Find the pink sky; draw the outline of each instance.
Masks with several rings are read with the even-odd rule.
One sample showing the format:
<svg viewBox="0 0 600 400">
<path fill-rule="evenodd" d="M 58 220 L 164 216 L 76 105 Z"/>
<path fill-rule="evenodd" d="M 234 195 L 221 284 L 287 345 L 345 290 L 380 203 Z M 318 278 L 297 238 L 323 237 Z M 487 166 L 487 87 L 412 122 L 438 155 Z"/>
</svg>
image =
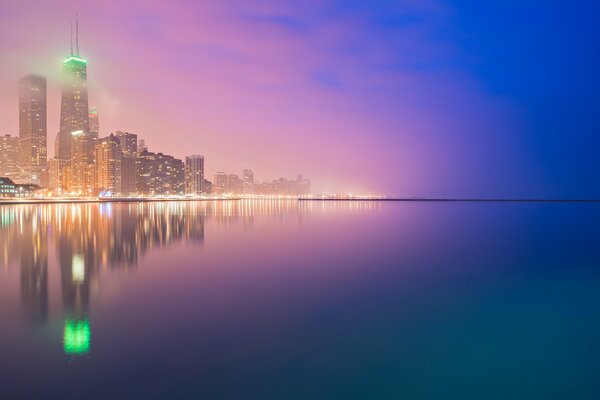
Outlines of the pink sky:
<svg viewBox="0 0 600 400">
<path fill-rule="evenodd" d="M 302 174 L 312 180 L 314 192 L 372 192 L 399 195 L 425 195 L 449 190 L 448 180 L 461 173 L 465 180 L 476 179 L 465 161 L 491 163 L 485 152 L 514 144 L 497 139 L 483 139 L 476 132 L 514 128 L 513 107 L 503 99 L 486 94 L 477 80 L 460 69 L 452 67 L 452 59 L 466 56 L 456 45 L 437 34 L 452 23 L 453 11 L 435 2 L 403 1 L 401 13 L 418 21 L 391 30 L 384 24 L 372 22 L 380 16 L 366 8 L 338 9 L 334 1 L 292 3 L 275 0 L 252 2 L 237 1 L 133 1 L 95 0 L 83 2 L 22 1 L 4 5 L 0 22 L 3 61 L 0 66 L 0 134 L 17 134 L 17 79 L 31 71 L 48 76 L 48 143 L 52 155 L 59 119 L 61 61 L 69 52 L 69 23 L 79 7 L 81 55 L 88 60 L 89 103 L 98 107 L 102 137 L 116 130 L 130 131 L 145 139 L 151 151 L 160 151 L 182 158 L 190 154 L 204 154 L 209 179 L 217 170 L 241 174 L 243 168 L 253 169 L 259 181 Z M 477 154 L 466 150 L 479 145 Z M 445 163 L 454 169 L 438 168 Z"/>
</svg>

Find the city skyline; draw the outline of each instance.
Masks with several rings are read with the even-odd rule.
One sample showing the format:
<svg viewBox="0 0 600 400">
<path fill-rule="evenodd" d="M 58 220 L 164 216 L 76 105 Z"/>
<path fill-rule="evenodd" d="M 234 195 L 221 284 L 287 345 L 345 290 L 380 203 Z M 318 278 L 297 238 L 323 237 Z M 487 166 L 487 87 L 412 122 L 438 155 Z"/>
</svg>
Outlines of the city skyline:
<svg viewBox="0 0 600 400">
<path fill-rule="evenodd" d="M 150 146 L 182 158 L 189 154 L 181 144 L 167 139 L 176 133 L 194 152 L 206 155 L 209 176 L 224 168 L 239 171 L 251 167 L 262 180 L 301 173 L 315 178 L 314 191 L 383 193 L 393 196 L 497 196 L 598 197 L 600 190 L 592 172 L 599 167 L 593 152 L 598 121 L 592 108 L 599 82 L 594 71 L 593 51 L 600 34 L 593 24 L 599 10 L 588 2 L 563 9 L 557 2 L 544 5 L 544 20 L 535 4 L 492 4 L 482 14 L 475 3 L 434 0 L 423 2 L 402 1 L 364 5 L 334 0 L 309 3 L 301 10 L 283 1 L 267 0 L 257 4 L 177 1 L 174 8 L 155 2 L 131 2 L 117 7 L 111 2 L 92 0 L 80 8 L 80 42 L 90 63 L 90 105 L 97 106 L 103 135 L 119 130 L 137 133 Z M 69 1 L 35 2 L 6 4 L 0 26 L 7 62 L 0 66 L 0 134 L 17 134 L 18 124 L 14 111 L 17 89 L 14 84 L 27 70 L 48 76 L 49 136 L 59 129 L 61 57 L 68 51 L 69 23 L 79 5 Z M 309 156 L 312 163 L 302 168 Z"/>
<path fill-rule="evenodd" d="M 46 76 L 29 74 L 19 81 L 19 137 L 14 139 L 8 134 L 2 138 L 0 165 L 0 175 L 4 175 L 0 197 L 28 197 L 34 195 L 93 197 L 168 196 L 226 194 L 306 195 L 310 193 L 310 182 L 299 174 L 294 182 L 283 178 L 263 183 L 254 183 L 254 172 L 244 168 L 242 180 L 232 172 L 213 189 L 213 185 L 205 176 L 204 155 L 185 156 L 185 161 L 161 152 L 150 152 L 144 141 L 135 134 L 119 131 L 100 138 L 100 121 L 97 108 L 89 106 L 87 62 L 80 53 L 79 38 L 79 18 L 76 12 L 75 33 L 71 22 L 70 52 L 63 62 L 62 84 L 60 114 L 60 128 L 55 137 L 54 156 L 48 160 L 47 153 L 47 103 Z M 217 172 L 215 180 L 219 178 L 223 172 Z"/>
</svg>

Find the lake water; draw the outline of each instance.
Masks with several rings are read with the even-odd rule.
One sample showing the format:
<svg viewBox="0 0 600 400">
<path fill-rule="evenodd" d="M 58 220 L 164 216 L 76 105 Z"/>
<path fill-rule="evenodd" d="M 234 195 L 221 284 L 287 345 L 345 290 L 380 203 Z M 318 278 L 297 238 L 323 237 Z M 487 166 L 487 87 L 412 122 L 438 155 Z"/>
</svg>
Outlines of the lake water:
<svg viewBox="0 0 600 400">
<path fill-rule="evenodd" d="M 600 399 L 600 204 L 490 203 L 242 201 L 0 206 L 0 398 L 173 399 Z"/>
</svg>

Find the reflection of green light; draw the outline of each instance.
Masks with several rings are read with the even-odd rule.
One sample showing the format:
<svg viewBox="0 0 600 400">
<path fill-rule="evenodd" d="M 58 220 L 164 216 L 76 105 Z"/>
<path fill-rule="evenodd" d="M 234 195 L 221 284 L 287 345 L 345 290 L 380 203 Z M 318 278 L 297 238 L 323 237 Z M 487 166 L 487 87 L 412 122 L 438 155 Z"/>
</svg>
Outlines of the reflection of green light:
<svg viewBox="0 0 600 400">
<path fill-rule="evenodd" d="M 88 319 L 80 320 L 73 320 L 69 319 L 65 321 L 63 341 L 65 353 L 71 355 L 83 355 L 89 352 L 90 346 L 91 333 Z"/>
<path fill-rule="evenodd" d="M 78 57 L 72 56 L 64 60 L 63 63 L 67 63 L 71 61 L 75 61 L 80 62 L 86 64 L 87 62 L 87 61 Z"/>
</svg>

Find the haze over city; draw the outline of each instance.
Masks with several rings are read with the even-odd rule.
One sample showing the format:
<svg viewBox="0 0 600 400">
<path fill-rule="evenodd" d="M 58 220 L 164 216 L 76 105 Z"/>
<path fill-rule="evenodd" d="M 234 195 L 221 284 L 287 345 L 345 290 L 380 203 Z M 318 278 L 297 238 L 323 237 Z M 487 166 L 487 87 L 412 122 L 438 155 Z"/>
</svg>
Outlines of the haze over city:
<svg viewBox="0 0 600 400">
<path fill-rule="evenodd" d="M 600 193 L 600 184 L 590 174 L 599 167 L 590 140 L 597 145 L 598 115 L 592 113 L 599 82 L 591 63 L 585 63 L 600 36 L 594 22 L 599 13 L 592 2 L 579 2 L 577 7 L 564 8 L 559 2 L 533 2 L 512 13 L 512 1 L 482 6 L 479 2 L 405 1 L 370 4 L 340 1 L 309 1 L 300 6 L 283 1 L 240 2 L 142 1 L 105 1 L 5 2 L 0 20 L 4 62 L 0 66 L 0 134 L 18 134 L 18 80 L 29 72 L 48 76 L 48 146 L 50 158 L 59 124 L 61 65 L 69 49 L 69 24 L 79 9 L 81 54 L 88 60 L 89 102 L 99 110 L 102 137 L 118 130 L 135 132 L 150 148 L 180 157 L 197 152 L 205 156 L 209 178 L 218 170 L 239 172 L 251 167 L 261 181 L 301 174 L 311 177 L 313 191 L 380 193 L 399 196 L 527 196 L 592 197 Z M 544 18 L 538 15 L 538 7 L 544 7 Z"/>
</svg>

